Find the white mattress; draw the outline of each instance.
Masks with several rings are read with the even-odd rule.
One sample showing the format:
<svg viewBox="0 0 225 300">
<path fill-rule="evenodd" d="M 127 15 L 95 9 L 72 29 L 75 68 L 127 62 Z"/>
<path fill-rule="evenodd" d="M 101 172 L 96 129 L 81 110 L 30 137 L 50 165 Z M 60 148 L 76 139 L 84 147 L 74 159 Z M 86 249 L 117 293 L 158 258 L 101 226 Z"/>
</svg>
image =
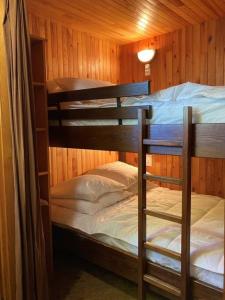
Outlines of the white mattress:
<svg viewBox="0 0 225 300">
<path fill-rule="evenodd" d="M 218 287 L 223 288 L 224 258 L 224 199 L 217 197 L 204 195 L 192 194 L 192 217 L 191 240 L 191 273 L 193 277 Z M 104 209 L 93 216 L 85 215 L 63 207 L 52 205 L 52 221 L 80 230 L 97 238 L 109 244 L 133 253 L 137 253 L 137 246 L 138 242 L 137 237 L 137 195 L 112 206 Z M 180 252 L 180 225 L 153 217 L 148 217 L 147 222 L 147 237 L 154 245 L 158 245 L 175 251 Z M 147 197 L 148 207 L 154 210 L 168 212 L 172 214 L 181 215 L 181 192 L 177 191 L 173 191 L 165 188 L 157 187 L 148 192 Z M 164 266 L 180 271 L 180 262 L 149 250 L 147 255 L 150 260 Z"/>
<path fill-rule="evenodd" d="M 142 106 L 151 105 L 153 110 L 153 118 L 149 121 L 153 124 L 183 124 L 183 106 L 192 106 L 193 110 L 193 123 L 225 123 L 225 87 L 216 87 L 190 83 L 189 82 L 184 84 L 178 85 L 147 96 L 136 98 L 132 97 L 123 99 L 122 104 L 123 107 L 132 106 Z M 62 105 L 62 109 L 69 109 L 101 107 L 111 107 L 116 106 L 116 101 L 112 99 L 106 100 L 95 100 L 79 102 L 63 103 Z M 80 120 L 76 121 L 68 120 L 63 122 L 64 126 L 89 126 L 93 125 L 97 126 L 106 125 L 117 125 L 118 121 L 108 120 L 100 120 L 88 121 Z M 133 125 L 138 122 L 134 120 L 124 120 L 123 125 Z"/>
</svg>

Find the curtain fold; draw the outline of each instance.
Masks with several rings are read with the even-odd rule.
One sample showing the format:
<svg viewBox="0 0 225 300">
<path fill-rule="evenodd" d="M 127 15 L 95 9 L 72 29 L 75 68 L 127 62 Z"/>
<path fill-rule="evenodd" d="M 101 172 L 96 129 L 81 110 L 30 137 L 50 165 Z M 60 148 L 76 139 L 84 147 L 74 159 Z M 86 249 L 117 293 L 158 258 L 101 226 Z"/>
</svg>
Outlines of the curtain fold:
<svg viewBox="0 0 225 300">
<path fill-rule="evenodd" d="M 11 112 L 13 155 L 15 206 L 16 215 L 15 220 L 16 243 L 15 246 L 16 268 L 17 288 L 15 300 L 43 300 L 48 299 L 48 290 L 43 231 L 42 227 L 39 194 L 37 182 L 37 167 L 35 163 L 35 158 L 34 121 L 34 106 L 31 69 L 30 42 L 27 20 L 27 15 L 24 0 L 5 0 L 5 9 L 4 28 L 7 56 L 10 106 Z"/>
</svg>

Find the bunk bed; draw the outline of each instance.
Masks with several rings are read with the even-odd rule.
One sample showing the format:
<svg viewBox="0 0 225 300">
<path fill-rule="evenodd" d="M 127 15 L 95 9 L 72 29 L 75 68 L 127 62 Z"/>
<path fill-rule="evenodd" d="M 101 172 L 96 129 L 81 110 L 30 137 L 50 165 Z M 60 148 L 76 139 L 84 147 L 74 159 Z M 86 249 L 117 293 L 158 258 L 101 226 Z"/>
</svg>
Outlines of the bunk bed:
<svg viewBox="0 0 225 300">
<path fill-rule="evenodd" d="M 105 150 L 124 152 L 139 152 L 139 259 L 135 255 L 102 242 L 83 232 L 62 224 L 54 224 L 54 236 L 57 246 L 74 252 L 91 261 L 128 279 L 139 283 L 139 299 L 143 299 L 143 280 L 142 276 L 144 272 L 151 275 L 149 282 L 151 289 L 171 299 L 216 299 L 222 299 L 224 290 L 211 285 L 189 277 L 189 262 L 190 250 L 188 249 L 190 240 L 190 215 L 191 165 L 190 161 L 191 157 L 225 158 L 225 123 L 198 123 L 192 124 L 191 108 L 187 108 L 184 112 L 184 124 L 152 124 L 148 122 L 152 115 L 152 108 L 147 105 L 142 106 L 121 107 L 121 97 L 130 97 L 150 94 L 150 82 L 143 82 L 83 90 L 59 92 L 48 95 L 49 115 L 49 134 L 50 146 L 57 147 Z M 184 190 L 183 204 L 186 204 L 185 220 L 182 224 L 182 231 L 187 238 L 181 242 L 184 246 L 185 255 L 181 262 L 185 268 L 187 276 L 183 278 L 180 273 L 152 262 L 145 260 L 144 240 L 145 230 L 145 220 L 144 211 L 146 207 L 146 194 L 144 177 L 146 172 L 145 154 L 162 154 L 183 155 L 184 170 L 183 177 Z M 80 109 L 68 109 L 64 104 L 73 101 L 108 99 L 116 98 L 116 107 Z M 174 183 L 180 183 L 177 179 L 152 176 L 151 180 L 168 180 Z M 80 125 L 79 120 L 85 120 L 89 122 L 96 120 L 104 120 L 100 127 L 94 123 L 87 123 Z M 178 292 L 180 286 L 184 287 L 185 295 Z M 138 120 L 140 124 L 129 122 L 129 120 Z M 113 120 L 117 123 L 112 123 L 108 120 Z M 153 249 L 157 251 L 162 251 L 162 249 Z M 160 216 L 165 218 L 170 216 Z M 185 151 L 181 150 L 184 146 Z"/>
</svg>

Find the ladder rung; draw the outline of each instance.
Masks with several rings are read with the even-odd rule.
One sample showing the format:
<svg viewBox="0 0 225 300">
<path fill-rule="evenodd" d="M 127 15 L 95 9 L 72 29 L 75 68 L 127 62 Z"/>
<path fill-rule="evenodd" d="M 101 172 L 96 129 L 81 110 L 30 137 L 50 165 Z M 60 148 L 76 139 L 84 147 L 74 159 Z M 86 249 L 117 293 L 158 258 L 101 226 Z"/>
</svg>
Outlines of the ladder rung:
<svg viewBox="0 0 225 300">
<path fill-rule="evenodd" d="M 174 286 L 159 279 L 150 275 L 146 275 L 148 274 L 144 275 L 143 279 L 145 282 L 150 284 L 167 292 L 174 295 L 174 296 L 181 297 L 181 291 L 177 288 Z"/>
<path fill-rule="evenodd" d="M 145 248 L 161 254 L 177 260 L 180 261 L 181 259 L 181 254 L 177 252 L 171 250 L 158 246 L 153 245 L 148 242 L 147 242 L 145 243 L 144 244 Z"/>
<path fill-rule="evenodd" d="M 179 141 L 163 140 L 158 140 L 148 139 L 144 139 L 143 142 L 144 145 L 154 146 L 158 146 L 173 147 L 183 147 L 183 141 Z"/>
<path fill-rule="evenodd" d="M 144 209 L 144 213 L 147 215 L 155 217 L 166 220 L 181 224 L 182 224 L 182 217 L 167 213 L 163 212 L 159 212 L 147 209 Z"/>
<path fill-rule="evenodd" d="M 144 173 L 143 177 L 145 180 L 158 181 L 165 183 L 175 184 L 177 185 L 181 185 L 183 184 L 183 180 L 182 179 L 169 177 L 160 176 L 145 174 Z"/>
</svg>

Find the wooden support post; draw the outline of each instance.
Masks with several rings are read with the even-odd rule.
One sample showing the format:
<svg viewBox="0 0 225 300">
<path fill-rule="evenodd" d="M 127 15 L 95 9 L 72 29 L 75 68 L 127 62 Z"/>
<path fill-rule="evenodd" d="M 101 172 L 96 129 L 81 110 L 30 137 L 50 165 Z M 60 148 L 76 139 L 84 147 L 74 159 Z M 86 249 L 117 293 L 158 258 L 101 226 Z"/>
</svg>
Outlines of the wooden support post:
<svg viewBox="0 0 225 300">
<path fill-rule="evenodd" d="M 191 141 L 192 131 L 191 133 L 192 127 L 192 109 L 193 108 L 189 107 L 184 108 L 183 131 L 183 180 L 182 203 L 182 224 L 181 257 L 181 296 L 182 300 L 187 300 L 191 299 L 190 290 L 190 238 L 191 216 Z"/>
<path fill-rule="evenodd" d="M 138 111 L 138 121 L 139 133 L 138 140 L 139 144 L 138 161 L 138 300 L 144 300 L 146 295 L 145 290 L 145 284 L 143 278 L 146 271 L 146 250 L 144 244 L 146 241 L 146 216 L 144 212 L 146 208 L 146 182 L 143 178 L 143 176 L 146 172 L 146 147 L 143 143 L 143 139 L 146 138 L 146 110 L 140 109 Z"/>
<path fill-rule="evenodd" d="M 124 152 L 119 152 L 119 161 L 126 162 L 126 153 Z M 117 97 L 117 108 L 121 108 L 121 98 L 119 97 Z M 119 125 L 122 125 L 122 119 L 119 119 L 118 122 Z"/>
</svg>

